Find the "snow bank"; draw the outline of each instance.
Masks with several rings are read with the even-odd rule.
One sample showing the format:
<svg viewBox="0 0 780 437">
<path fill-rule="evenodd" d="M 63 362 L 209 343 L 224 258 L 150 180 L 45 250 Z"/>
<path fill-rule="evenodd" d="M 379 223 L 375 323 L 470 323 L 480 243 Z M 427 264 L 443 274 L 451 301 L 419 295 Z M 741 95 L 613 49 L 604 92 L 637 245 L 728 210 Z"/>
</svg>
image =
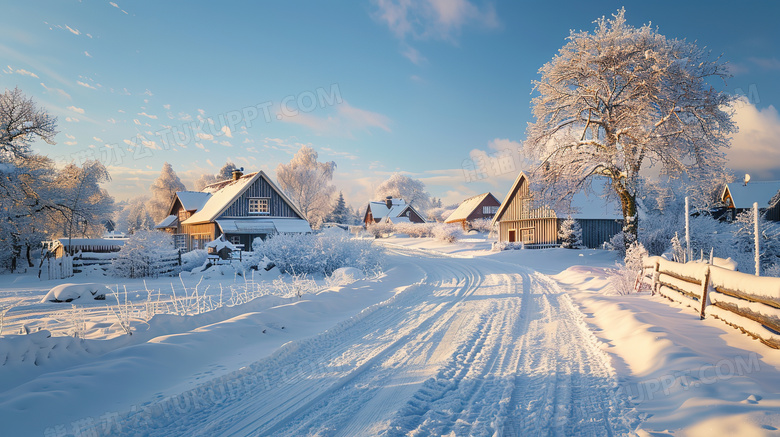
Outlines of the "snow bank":
<svg viewBox="0 0 780 437">
<path fill-rule="evenodd" d="M 78 284 L 67 283 L 53 287 L 41 301 L 41 303 L 50 302 L 71 302 L 82 297 L 91 297 L 96 300 L 104 300 L 107 292 L 112 292 L 106 285 L 94 283 Z"/>
<path fill-rule="evenodd" d="M 717 288 L 734 291 L 749 298 L 765 300 L 780 308 L 780 278 L 768 277 L 760 277 L 749 274 L 727 270 L 723 268 L 716 267 L 712 267 L 710 273 L 710 281 L 712 286 Z"/>
</svg>

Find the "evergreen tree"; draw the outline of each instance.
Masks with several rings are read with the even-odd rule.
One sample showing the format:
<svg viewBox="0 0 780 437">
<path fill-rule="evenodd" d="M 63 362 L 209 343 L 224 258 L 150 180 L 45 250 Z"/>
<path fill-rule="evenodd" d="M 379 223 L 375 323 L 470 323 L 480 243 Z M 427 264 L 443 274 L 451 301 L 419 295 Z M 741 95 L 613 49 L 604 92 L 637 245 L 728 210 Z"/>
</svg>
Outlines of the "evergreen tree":
<svg viewBox="0 0 780 437">
<path fill-rule="evenodd" d="M 328 222 L 342 224 L 349 224 L 350 218 L 350 212 L 345 202 L 342 191 L 340 192 L 333 210 L 327 217 L 326 220 Z"/>
<path fill-rule="evenodd" d="M 561 241 L 561 248 L 574 249 L 582 245 L 582 231 L 581 226 L 578 221 L 570 217 L 561 223 L 561 228 L 559 231 L 558 236 Z"/>
</svg>

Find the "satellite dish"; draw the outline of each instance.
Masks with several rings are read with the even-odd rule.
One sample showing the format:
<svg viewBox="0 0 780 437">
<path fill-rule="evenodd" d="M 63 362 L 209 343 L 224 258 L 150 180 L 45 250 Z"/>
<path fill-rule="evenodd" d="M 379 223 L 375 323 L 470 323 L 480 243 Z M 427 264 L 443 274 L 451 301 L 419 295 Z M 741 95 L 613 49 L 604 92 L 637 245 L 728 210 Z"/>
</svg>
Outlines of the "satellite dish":
<svg viewBox="0 0 780 437">
<path fill-rule="evenodd" d="M 750 176 L 749 174 L 745 174 L 744 179 L 744 185 L 746 186 L 750 180 Z"/>
</svg>

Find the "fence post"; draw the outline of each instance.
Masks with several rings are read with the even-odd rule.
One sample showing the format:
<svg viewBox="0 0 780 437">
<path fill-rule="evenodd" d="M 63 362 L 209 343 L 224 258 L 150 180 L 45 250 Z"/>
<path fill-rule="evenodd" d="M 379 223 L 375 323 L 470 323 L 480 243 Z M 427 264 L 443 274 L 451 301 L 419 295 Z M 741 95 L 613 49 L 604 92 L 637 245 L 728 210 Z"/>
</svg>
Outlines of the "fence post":
<svg viewBox="0 0 780 437">
<path fill-rule="evenodd" d="M 692 260 L 692 251 L 690 239 L 690 224 L 689 201 L 689 197 L 685 196 L 685 229 L 686 247 L 685 258 L 683 262 L 686 263 Z"/>
<path fill-rule="evenodd" d="M 753 206 L 754 220 L 754 229 L 755 251 L 755 276 L 760 276 L 760 251 L 759 228 L 759 216 L 758 203 L 754 202 Z"/>
<path fill-rule="evenodd" d="M 705 319 L 705 310 L 707 303 L 708 297 L 708 293 L 710 274 L 711 267 L 707 265 L 702 283 L 701 301 L 700 318 L 701 320 Z"/>
<path fill-rule="evenodd" d="M 657 284 L 660 273 L 660 261 L 656 260 L 654 268 L 652 284 L 651 296 L 654 296 L 655 292 L 656 292 Z"/>
</svg>

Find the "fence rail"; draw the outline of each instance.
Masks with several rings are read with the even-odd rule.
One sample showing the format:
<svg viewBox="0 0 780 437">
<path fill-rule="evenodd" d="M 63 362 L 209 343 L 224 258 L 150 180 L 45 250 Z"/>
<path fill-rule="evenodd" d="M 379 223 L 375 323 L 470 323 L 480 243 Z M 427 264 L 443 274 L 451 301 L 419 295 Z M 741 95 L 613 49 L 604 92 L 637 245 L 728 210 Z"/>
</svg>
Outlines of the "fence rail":
<svg viewBox="0 0 780 437">
<path fill-rule="evenodd" d="M 760 277 L 735 271 L 736 266 L 731 260 L 715 259 L 713 265 L 700 262 L 680 263 L 674 262 L 658 257 L 649 257 L 644 261 L 642 271 L 638 282 L 651 285 L 653 293 L 658 293 L 669 299 L 696 308 L 702 320 L 709 316 L 716 318 L 773 348 L 780 349 L 780 278 Z"/>
</svg>

